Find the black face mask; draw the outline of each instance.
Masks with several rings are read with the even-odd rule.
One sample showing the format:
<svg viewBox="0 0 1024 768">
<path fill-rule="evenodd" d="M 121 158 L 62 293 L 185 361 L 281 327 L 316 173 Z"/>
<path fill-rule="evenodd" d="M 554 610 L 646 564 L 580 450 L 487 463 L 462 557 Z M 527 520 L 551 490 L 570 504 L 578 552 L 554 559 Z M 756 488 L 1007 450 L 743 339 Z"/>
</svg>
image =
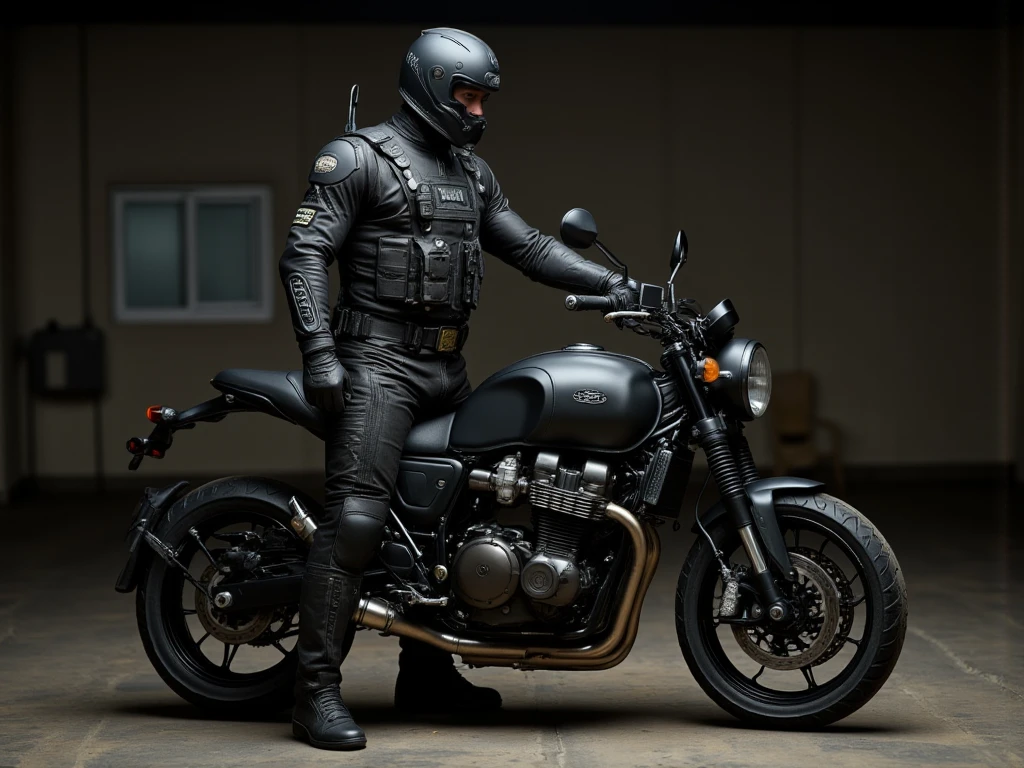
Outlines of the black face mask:
<svg viewBox="0 0 1024 768">
<path fill-rule="evenodd" d="M 462 146 L 471 146 L 477 144 L 485 131 L 487 126 L 487 119 L 483 116 L 476 116 L 470 113 L 467 106 L 453 97 L 451 103 L 451 107 L 457 114 L 459 119 L 465 126 L 469 126 L 469 131 L 462 131 L 469 140 Z"/>
</svg>

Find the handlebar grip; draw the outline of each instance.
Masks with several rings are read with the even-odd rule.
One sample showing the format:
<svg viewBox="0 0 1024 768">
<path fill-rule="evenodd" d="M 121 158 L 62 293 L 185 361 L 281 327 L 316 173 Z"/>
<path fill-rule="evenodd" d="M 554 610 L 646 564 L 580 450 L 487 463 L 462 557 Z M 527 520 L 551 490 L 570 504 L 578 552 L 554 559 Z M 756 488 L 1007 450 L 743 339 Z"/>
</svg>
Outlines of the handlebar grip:
<svg viewBox="0 0 1024 768">
<path fill-rule="evenodd" d="M 606 296 L 574 295 L 570 295 L 566 297 L 565 304 L 567 310 L 574 311 L 582 311 L 589 310 L 610 311 L 613 307 L 610 299 Z"/>
</svg>

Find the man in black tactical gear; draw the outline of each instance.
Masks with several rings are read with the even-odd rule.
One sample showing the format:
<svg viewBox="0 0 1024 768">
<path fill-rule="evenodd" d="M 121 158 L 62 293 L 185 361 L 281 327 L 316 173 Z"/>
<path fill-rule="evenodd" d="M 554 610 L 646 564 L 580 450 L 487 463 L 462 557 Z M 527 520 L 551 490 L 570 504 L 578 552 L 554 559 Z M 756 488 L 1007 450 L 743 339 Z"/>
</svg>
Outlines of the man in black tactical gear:
<svg viewBox="0 0 1024 768">
<path fill-rule="evenodd" d="M 398 90 L 405 104 L 385 123 L 341 136 L 325 146 L 313 161 L 309 188 L 293 222 L 279 267 L 304 365 L 303 387 L 306 398 L 326 413 L 326 512 L 309 553 L 301 596 L 293 734 L 319 748 L 352 749 L 365 746 L 365 735 L 353 720 L 340 695 L 340 667 L 353 612 L 358 605 L 362 572 L 378 549 L 405 439 L 413 423 L 454 409 L 471 392 L 461 349 L 467 337 L 469 312 L 477 306 L 484 269 L 482 250 L 493 254 L 534 280 L 574 293 L 609 295 L 615 310 L 636 304 L 635 293 L 620 275 L 587 260 L 526 224 L 510 207 L 490 168 L 472 152 L 484 131 L 483 101 L 501 85 L 497 57 L 482 40 L 461 30 L 428 29 L 413 43 L 402 63 Z M 501 706 L 498 692 L 474 686 L 458 674 L 448 653 L 402 638 L 394 703 L 406 711 L 483 711 Z M 343 289 L 329 321 L 328 266 L 338 260 Z"/>
</svg>

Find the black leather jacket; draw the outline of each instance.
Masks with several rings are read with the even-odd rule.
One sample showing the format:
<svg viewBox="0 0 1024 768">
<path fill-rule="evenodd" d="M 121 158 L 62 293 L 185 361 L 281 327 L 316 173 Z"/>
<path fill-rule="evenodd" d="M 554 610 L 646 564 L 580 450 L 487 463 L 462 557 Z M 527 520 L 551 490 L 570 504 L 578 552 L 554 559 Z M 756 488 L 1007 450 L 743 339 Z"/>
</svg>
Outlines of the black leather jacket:
<svg viewBox="0 0 1024 768">
<path fill-rule="evenodd" d="M 455 150 L 405 106 L 386 122 L 355 135 L 340 136 L 322 149 L 310 174 L 310 187 L 292 225 L 279 266 L 291 310 L 296 336 L 303 354 L 334 346 L 329 324 L 328 266 L 337 259 L 343 285 L 339 305 L 390 320 L 431 326 L 465 324 L 478 295 L 483 274 L 481 248 L 513 266 L 533 280 L 570 292 L 603 295 L 623 283 L 621 275 L 586 259 L 526 223 L 510 206 L 489 166 L 469 151 Z"/>
</svg>

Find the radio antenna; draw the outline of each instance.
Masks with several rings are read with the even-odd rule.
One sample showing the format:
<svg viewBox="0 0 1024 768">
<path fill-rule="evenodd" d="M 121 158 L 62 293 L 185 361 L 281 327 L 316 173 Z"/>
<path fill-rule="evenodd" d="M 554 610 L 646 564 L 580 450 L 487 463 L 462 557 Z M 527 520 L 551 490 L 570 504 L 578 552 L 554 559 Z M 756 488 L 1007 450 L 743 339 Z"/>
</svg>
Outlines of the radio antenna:
<svg viewBox="0 0 1024 768">
<path fill-rule="evenodd" d="M 350 93 L 350 97 L 348 117 L 348 121 L 345 127 L 345 132 L 350 133 L 356 131 L 356 121 L 355 123 L 356 109 L 358 104 L 359 90 L 358 84 L 354 84 Z"/>
</svg>

